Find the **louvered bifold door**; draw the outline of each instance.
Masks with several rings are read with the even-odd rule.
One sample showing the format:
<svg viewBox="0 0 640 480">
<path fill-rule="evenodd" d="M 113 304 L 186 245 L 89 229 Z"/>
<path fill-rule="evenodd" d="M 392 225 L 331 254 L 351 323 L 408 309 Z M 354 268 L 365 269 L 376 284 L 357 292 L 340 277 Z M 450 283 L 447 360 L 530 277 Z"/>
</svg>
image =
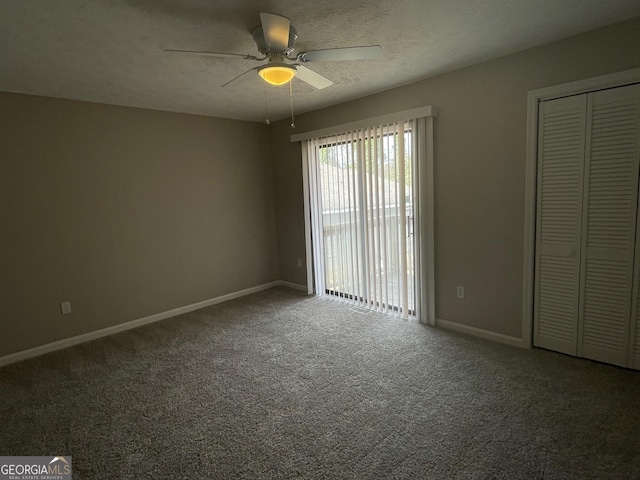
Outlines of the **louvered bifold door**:
<svg viewBox="0 0 640 480">
<path fill-rule="evenodd" d="M 583 177 L 587 95 L 579 95 L 540 103 L 538 154 L 536 253 L 534 315 L 534 345 L 569 354 L 575 355 L 577 348 L 577 325 L 579 305 L 580 244 L 582 233 Z"/>
<path fill-rule="evenodd" d="M 624 366 L 628 364 L 636 222 L 640 125 L 640 84 L 592 93 L 588 95 L 587 145 L 584 180 L 583 255 L 581 269 L 581 301 L 578 338 L 578 355 L 588 358 Z"/>
</svg>

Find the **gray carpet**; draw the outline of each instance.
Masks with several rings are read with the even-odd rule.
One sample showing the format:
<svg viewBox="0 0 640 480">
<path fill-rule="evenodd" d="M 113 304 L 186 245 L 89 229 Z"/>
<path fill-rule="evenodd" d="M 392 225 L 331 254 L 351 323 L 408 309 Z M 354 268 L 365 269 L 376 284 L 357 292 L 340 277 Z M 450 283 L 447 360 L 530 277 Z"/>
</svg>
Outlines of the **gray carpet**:
<svg viewBox="0 0 640 480">
<path fill-rule="evenodd" d="M 0 455 L 72 455 L 76 479 L 384 478 L 475 479 L 640 479 L 640 373 L 540 350 L 527 351 L 376 314 L 354 313 L 343 304 L 277 288 L 0 369 Z"/>
</svg>

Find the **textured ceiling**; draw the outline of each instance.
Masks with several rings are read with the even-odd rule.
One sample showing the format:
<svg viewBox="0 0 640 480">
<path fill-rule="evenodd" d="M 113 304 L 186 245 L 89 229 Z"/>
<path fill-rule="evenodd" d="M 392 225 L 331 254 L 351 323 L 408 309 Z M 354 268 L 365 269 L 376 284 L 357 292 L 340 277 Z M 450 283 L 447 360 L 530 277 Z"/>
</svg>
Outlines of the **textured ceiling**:
<svg viewBox="0 0 640 480">
<path fill-rule="evenodd" d="M 325 90 L 317 90 L 296 79 L 293 84 L 296 113 L 317 109 L 471 64 L 563 38 L 640 15 L 640 2 L 633 0 L 312 0 L 235 1 L 231 0 L 0 0 L 0 90 L 255 121 L 274 120 L 289 116 L 289 87 L 266 87 L 268 115 L 265 111 L 265 85 L 257 75 L 249 74 L 223 89 L 221 85 L 257 64 L 248 60 L 165 53 L 164 48 L 217 51 L 258 54 L 250 32 L 260 21 L 260 11 L 288 16 L 298 32 L 297 52 L 312 49 L 377 44 L 384 48 L 383 59 L 352 62 L 331 62 L 308 64 L 312 69 L 336 82 Z"/>
</svg>

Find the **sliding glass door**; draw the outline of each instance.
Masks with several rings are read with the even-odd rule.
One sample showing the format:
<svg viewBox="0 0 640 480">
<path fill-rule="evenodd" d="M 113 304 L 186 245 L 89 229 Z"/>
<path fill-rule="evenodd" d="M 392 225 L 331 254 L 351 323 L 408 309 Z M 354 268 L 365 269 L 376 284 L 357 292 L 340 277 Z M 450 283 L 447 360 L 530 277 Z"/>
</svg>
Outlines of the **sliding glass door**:
<svg viewBox="0 0 640 480">
<path fill-rule="evenodd" d="M 405 318 L 415 313 L 415 301 L 414 170 L 413 122 L 399 122 L 390 124 L 312 140 L 308 142 L 308 151 L 311 206 L 313 221 L 314 260 L 316 292 L 343 298 L 366 308 L 398 313 Z"/>
</svg>

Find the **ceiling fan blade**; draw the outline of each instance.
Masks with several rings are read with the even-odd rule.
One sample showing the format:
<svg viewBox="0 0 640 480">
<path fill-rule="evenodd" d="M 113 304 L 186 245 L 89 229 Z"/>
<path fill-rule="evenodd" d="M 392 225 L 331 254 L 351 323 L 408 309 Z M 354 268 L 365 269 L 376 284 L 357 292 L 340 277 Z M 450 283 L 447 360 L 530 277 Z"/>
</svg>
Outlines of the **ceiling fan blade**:
<svg viewBox="0 0 640 480">
<path fill-rule="evenodd" d="M 314 50 L 300 53 L 297 57 L 297 60 L 304 62 L 335 61 L 348 61 L 359 60 L 376 59 L 382 57 L 382 47 L 378 45 L 372 45 L 368 46 L 349 47 L 341 48 Z"/>
<path fill-rule="evenodd" d="M 288 18 L 277 15 L 266 13 L 260 13 L 261 20 L 264 36 L 266 46 L 272 50 L 284 52 L 288 49 L 289 40 L 290 22 Z"/>
<path fill-rule="evenodd" d="M 318 89 L 323 89 L 330 86 L 334 83 L 327 78 L 302 65 L 296 65 L 297 73 L 297 78 L 310 85 Z"/>
<path fill-rule="evenodd" d="M 217 57 L 230 58 L 238 58 L 238 57 L 249 60 L 253 60 L 260 61 L 266 59 L 266 57 L 259 58 L 253 55 L 244 54 L 228 53 L 219 52 L 199 51 L 184 50 L 168 49 L 164 49 L 165 52 L 182 53 L 188 53 L 192 54 L 205 55 Z"/>
<path fill-rule="evenodd" d="M 226 86 L 235 81 L 246 74 L 255 70 L 260 67 L 254 67 L 242 73 L 231 80 L 222 85 L 221 89 L 222 88 L 226 87 Z"/>
</svg>

